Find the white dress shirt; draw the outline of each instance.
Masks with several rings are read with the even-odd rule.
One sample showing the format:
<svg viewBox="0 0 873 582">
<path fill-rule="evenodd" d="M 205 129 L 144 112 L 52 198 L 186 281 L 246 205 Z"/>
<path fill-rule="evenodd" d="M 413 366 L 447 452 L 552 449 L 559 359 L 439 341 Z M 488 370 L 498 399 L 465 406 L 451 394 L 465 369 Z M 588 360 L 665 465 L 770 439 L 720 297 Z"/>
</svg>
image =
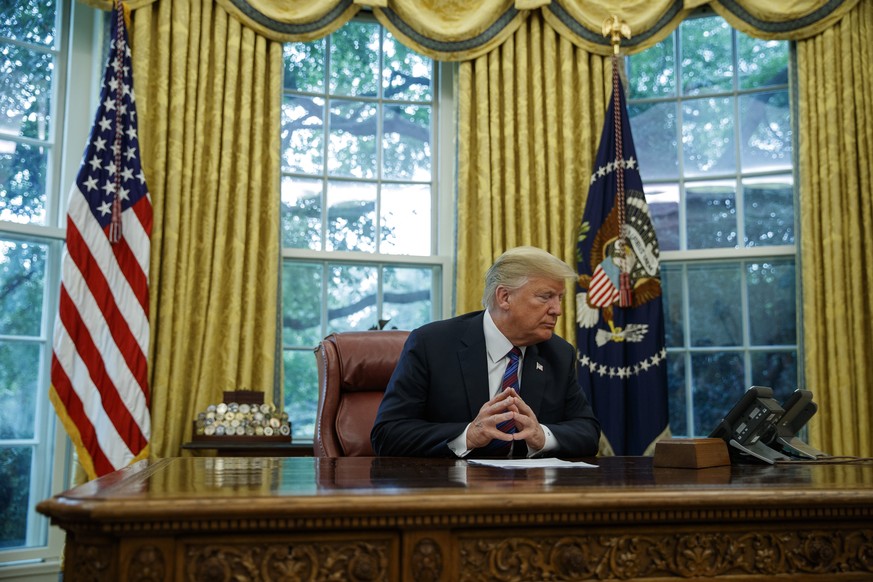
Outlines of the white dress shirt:
<svg viewBox="0 0 873 582">
<path fill-rule="evenodd" d="M 491 317 L 490 312 L 486 310 L 483 319 L 484 332 L 487 356 L 489 391 L 489 398 L 493 398 L 501 388 L 502 381 L 505 370 L 509 361 L 508 354 L 514 346 L 499 330 Z M 448 443 L 450 449 L 459 457 L 465 457 L 473 450 L 466 447 L 467 430 L 471 427 L 469 423 L 464 431 L 457 437 Z M 557 448 L 557 441 L 553 434 L 546 425 L 541 425 L 545 435 L 545 446 L 538 451 L 528 450 L 528 457 L 538 456 L 553 449 Z M 526 346 L 519 346 L 522 356 L 519 362 L 518 374 L 519 382 L 519 395 L 523 397 L 523 383 L 522 372 L 524 356 L 526 352 Z"/>
</svg>

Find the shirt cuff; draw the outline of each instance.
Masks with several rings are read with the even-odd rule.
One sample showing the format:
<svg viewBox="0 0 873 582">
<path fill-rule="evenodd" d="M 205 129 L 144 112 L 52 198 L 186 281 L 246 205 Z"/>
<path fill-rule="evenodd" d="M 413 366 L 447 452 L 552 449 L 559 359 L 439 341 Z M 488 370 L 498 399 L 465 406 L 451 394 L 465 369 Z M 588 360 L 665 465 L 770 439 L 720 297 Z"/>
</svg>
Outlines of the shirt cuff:
<svg viewBox="0 0 873 582">
<path fill-rule="evenodd" d="M 448 442 L 448 446 L 455 454 L 459 458 L 465 458 L 472 451 L 466 447 L 466 438 L 467 432 L 470 427 L 469 423 L 462 433 L 457 437 Z"/>
<path fill-rule="evenodd" d="M 542 455 L 558 448 L 558 443 L 556 438 L 551 431 L 546 425 L 539 425 L 542 427 L 545 437 L 545 443 L 542 449 L 535 451 L 528 450 L 528 458 L 538 457 Z"/>
</svg>

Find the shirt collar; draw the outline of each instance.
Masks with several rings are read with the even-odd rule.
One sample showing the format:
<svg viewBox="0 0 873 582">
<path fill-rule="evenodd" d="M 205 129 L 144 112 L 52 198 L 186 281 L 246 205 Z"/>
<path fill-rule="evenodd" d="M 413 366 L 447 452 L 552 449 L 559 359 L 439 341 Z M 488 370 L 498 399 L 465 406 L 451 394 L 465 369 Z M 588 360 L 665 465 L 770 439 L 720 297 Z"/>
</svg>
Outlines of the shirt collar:
<svg viewBox="0 0 873 582">
<path fill-rule="evenodd" d="M 513 348 L 513 344 L 507 339 L 497 327 L 492 318 L 490 312 L 486 309 L 484 314 L 483 323 L 484 333 L 487 353 L 490 361 L 495 363 L 506 357 L 509 351 Z M 526 347 L 520 346 L 523 358 Z"/>
</svg>

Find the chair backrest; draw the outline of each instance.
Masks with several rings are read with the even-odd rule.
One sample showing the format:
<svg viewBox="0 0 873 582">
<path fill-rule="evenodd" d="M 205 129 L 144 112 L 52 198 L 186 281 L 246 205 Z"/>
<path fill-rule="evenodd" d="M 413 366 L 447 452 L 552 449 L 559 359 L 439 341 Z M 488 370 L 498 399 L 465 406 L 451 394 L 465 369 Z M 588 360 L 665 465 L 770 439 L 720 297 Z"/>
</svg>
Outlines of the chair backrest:
<svg viewBox="0 0 873 582">
<path fill-rule="evenodd" d="M 370 434 L 381 399 L 396 365 L 409 332 L 396 330 L 374 330 L 370 331 L 333 333 L 324 338 L 316 350 L 318 368 L 319 396 L 315 434 L 314 453 L 316 457 L 374 456 L 370 440 Z"/>
</svg>

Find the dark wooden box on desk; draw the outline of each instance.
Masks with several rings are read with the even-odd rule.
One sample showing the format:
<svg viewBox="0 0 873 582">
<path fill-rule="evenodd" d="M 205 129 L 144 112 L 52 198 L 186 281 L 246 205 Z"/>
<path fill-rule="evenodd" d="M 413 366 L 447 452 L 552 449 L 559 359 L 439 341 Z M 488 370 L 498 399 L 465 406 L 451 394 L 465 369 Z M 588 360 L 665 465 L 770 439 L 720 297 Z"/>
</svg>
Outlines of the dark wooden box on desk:
<svg viewBox="0 0 873 582">
<path fill-rule="evenodd" d="M 84 580 L 421 580 L 472 582 L 482 580 L 605 580 L 721 579 L 734 581 L 836 581 L 873 579 L 873 465 L 752 465 L 719 467 L 704 479 L 702 470 L 653 468 L 651 457 L 597 458 L 597 468 L 507 469 L 479 466 L 451 459 L 188 457 L 145 461 L 41 502 L 36 509 L 66 531 L 64 582 Z"/>
</svg>

